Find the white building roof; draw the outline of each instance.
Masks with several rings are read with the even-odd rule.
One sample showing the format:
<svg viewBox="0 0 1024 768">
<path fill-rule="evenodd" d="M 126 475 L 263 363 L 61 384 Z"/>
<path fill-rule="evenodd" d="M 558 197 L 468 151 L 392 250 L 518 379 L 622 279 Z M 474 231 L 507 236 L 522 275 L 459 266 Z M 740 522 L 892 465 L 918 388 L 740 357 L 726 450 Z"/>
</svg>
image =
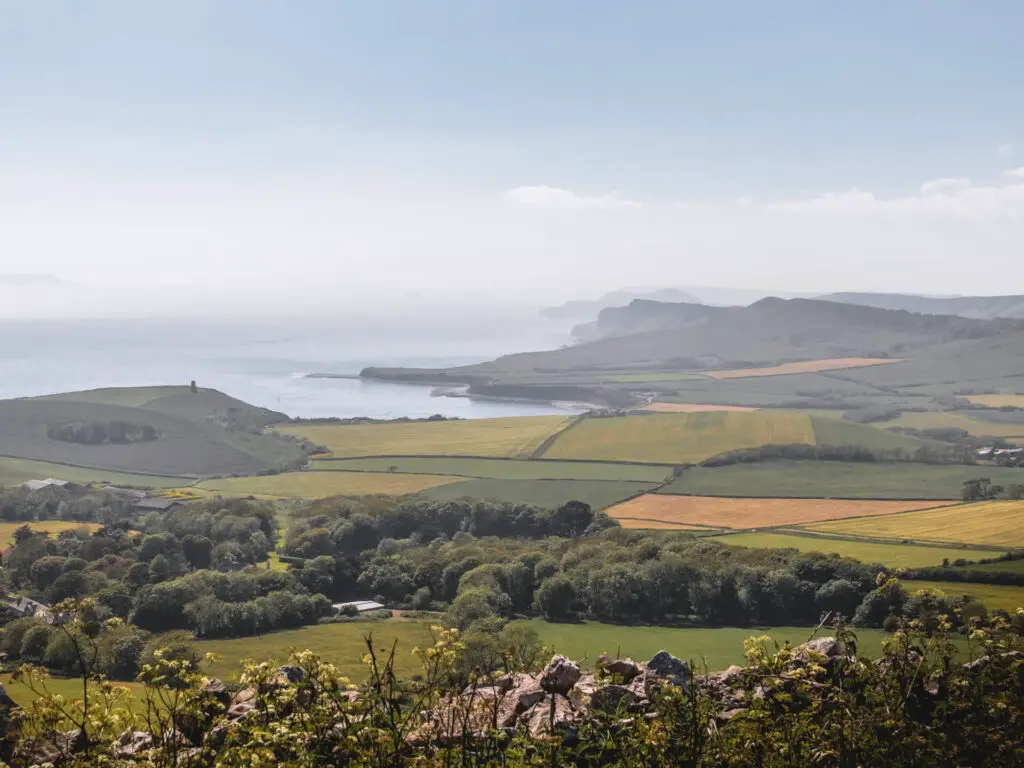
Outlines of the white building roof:
<svg viewBox="0 0 1024 768">
<path fill-rule="evenodd" d="M 376 610 L 386 608 L 383 604 L 372 601 L 365 600 L 363 601 L 352 601 L 333 604 L 333 609 L 340 611 L 350 606 L 355 607 L 357 611 L 362 612 L 372 610 Z"/>
</svg>

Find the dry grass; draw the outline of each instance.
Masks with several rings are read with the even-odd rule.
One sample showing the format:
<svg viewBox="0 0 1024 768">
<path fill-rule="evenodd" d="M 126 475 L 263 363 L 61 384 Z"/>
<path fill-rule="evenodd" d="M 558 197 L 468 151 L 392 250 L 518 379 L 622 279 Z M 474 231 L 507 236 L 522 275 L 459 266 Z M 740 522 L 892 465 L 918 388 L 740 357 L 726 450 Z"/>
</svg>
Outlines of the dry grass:
<svg viewBox="0 0 1024 768">
<path fill-rule="evenodd" d="M 756 408 L 739 406 L 683 403 L 657 402 L 652 402 L 640 410 L 655 412 L 678 413 L 691 413 L 721 411 L 749 412 L 757 410 Z"/>
<path fill-rule="evenodd" d="M 903 362 L 899 359 L 849 358 L 826 359 L 788 363 L 770 367 L 738 369 L 714 371 L 706 371 L 705 375 L 718 379 L 724 379 L 756 377 L 818 372 Z"/>
<path fill-rule="evenodd" d="M 527 457 L 547 439 L 570 424 L 574 416 L 539 416 L 426 422 L 367 424 L 291 426 L 278 429 L 283 433 L 307 438 L 317 444 L 327 447 L 335 457 L 441 455 L 489 456 L 496 457 Z"/>
<path fill-rule="evenodd" d="M 608 515 L 621 521 L 658 521 L 674 525 L 683 524 L 734 529 L 746 529 L 799 524 L 861 516 L 882 516 L 936 506 L 934 501 L 896 501 L 704 497 L 647 494 L 607 509 Z M 649 527 L 639 525 L 629 527 Z"/>
<path fill-rule="evenodd" d="M 815 434 L 810 418 L 804 414 L 764 411 L 748 412 L 716 411 L 697 413 L 669 413 L 586 419 L 558 437 L 544 454 L 545 458 L 570 459 L 590 459 L 672 464 L 696 463 L 726 451 L 756 447 L 770 443 L 784 444 L 791 443 L 815 444 Z"/>
<path fill-rule="evenodd" d="M 951 542 L 1004 547 L 1024 547 L 1024 501 L 990 501 L 898 515 L 879 519 L 838 521 L 812 526 L 809 530 L 840 534 L 919 541 Z"/>
<path fill-rule="evenodd" d="M 989 394 L 987 395 L 976 395 L 966 396 L 966 399 L 972 403 L 996 408 L 1009 406 L 1010 407 L 1024 408 L 1024 395 L 1018 394 Z"/>
<path fill-rule="evenodd" d="M 27 523 L 33 531 L 49 533 L 53 538 L 63 531 L 74 530 L 84 527 L 92 531 L 97 530 L 103 526 L 95 523 L 83 523 L 71 521 L 39 521 Z M 26 522 L 1 522 L 0 527 L 0 547 L 6 548 L 12 543 L 14 532 Z"/>
<path fill-rule="evenodd" d="M 420 475 L 333 471 L 304 471 L 265 476 L 233 478 L 205 481 L 199 487 L 228 495 L 241 496 L 251 495 L 264 497 L 316 499 L 342 495 L 370 495 L 375 494 L 400 495 L 419 492 L 440 485 L 461 482 L 465 478 L 436 475 Z"/>
</svg>

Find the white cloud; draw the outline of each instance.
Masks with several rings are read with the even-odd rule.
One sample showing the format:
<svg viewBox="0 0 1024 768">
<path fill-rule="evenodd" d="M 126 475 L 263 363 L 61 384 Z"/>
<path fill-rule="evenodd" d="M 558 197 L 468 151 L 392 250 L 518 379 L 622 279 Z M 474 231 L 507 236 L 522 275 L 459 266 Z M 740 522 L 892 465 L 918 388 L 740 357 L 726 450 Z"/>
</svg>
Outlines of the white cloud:
<svg viewBox="0 0 1024 768">
<path fill-rule="evenodd" d="M 950 193 L 960 191 L 968 188 L 972 185 L 970 179 L 964 178 L 953 178 L 941 177 L 923 183 L 920 188 L 921 194 L 925 195 L 934 194 Z"/>
<path fill-rule="evenodd" d="M 1019 178 L 1024 179 L 1024 167 L 1020 167 L 1015 169 L 1011 169 L 1004 172 L 1004 175 L 1008 176 L 1012 178 Z"/>
<path fill-rule="evenodd" d="M 1008 142 L 998 146 L 997 153 L 1002 156 L 1011 156 L 1015 151 L 1015 146 L 1013 142 Z"/>
<path fill-rule="evenodd" d="M 803 199 L 776 202 L 765 207 L 771 211 L 798 213 L 825 213 L 848 214 L 879 213 L 907 215 L 937 215 L 982 220 L 994 217 L 1024 217 L 1024 182 L 1014 182 L 1002 185 L 978 185 L 964 179 L 939 178 L 922 184 L 918 194 L 884 198 L 858 188 L 853 188 L 845 192 L 831 192 Z M 1006 174 L 1024 179 L 1024 168 Z"/>
<path fill-rule="evenodd" d="M 622 197 L 615 192 L 598 196 L 584 196 L 578 195 L 569 190 L 543 185 L 535 186 L 521 186 L 510 190 L 506 193 L 506 197 L 515 203 L 532 205 L 569 208 L 640 208 L 642 203 Z"/>
</svg>

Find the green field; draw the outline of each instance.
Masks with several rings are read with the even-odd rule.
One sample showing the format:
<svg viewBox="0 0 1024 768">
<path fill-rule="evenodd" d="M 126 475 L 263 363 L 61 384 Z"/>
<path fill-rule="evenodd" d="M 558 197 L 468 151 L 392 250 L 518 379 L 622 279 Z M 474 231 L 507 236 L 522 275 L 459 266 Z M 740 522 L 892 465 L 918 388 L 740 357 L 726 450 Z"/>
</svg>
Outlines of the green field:
<svg viewBox="0 0 1024 768">
<path fill-rule="evenodd" d="M 773 460 L 761 463 L 738 464 L 721 467 L 696 467 L 685 470 L 682 476 L 664 488 L 662 492 L 667 493 L 718 496 L 903 499 L 960 499 L 963 481 L 986 477 L 998 484 L 1024 483 L 1024 470 L 1013 468 L 923 464 L 906 462 L 850 462 Z"/>
<path fill-rule="evenodd" d="M 972 418 L 969 412 L 905 412 L 896 419 L 877 425 L 882 428 L 895 426 L 912 428 L 921 430 L 932 428 L 947 428 L 952 427 L 966 430 L 969 434 L 977 436 L 1024 436 L 1024 425 L 1018 424 L 1003 424 Z"/>
<path fill-rule="evenodd" d="M 670 468 L 656 466 L 589 462 L 506 460 L 502 459 L 409 457 L 391 458 L 371 458 L 315 460 L 311 464 L 311 470 L 345 470 L 375 472 L 390 472 L 392 467 L 399 473 L 457 476 L 473 478 L 514 480 L 566 479 L 571 480 L 609 480 L 657 483 L 663 481 L 670 473 Z"/>
<path fill-rule="evenodd" d="M 123 406 L 136 408 L 141 407 L 161 398 L 187 391 L 188 387 L 172 385 L 167 386 L 133 387 L 112 387 L 42 396 L 29 399 L 42 400 L 53 400 Z"/>
<path fill-rule="evenodd" d="M 0 485 L 16 485 L 29 480 L 53 478 L 82 484 L 97 483 L 107 483 L 115 485 L 158 488 L 179 487 L 192 481 L 192 478 L 148 475 L 83 468 L 47 462 L 24 459 L 0 457 Z"/>
<path fill-rule="evenodd" d="M 357 496 L 378 494 L 401 495 L 419 492 L 431 487 L 448 483 L 457 483 L 462 479 L 435 475 L 417 475 L 361 472 L 346 472 L 300 471 L 273 475 L 231 478 L 203 481 L 198 488 L 234 496 L 251 495 L 278 498 L 317 499 L 345 495 Z"/>
<path fill-rule="evenodd" d="M 465 497 L 534 505 L 545 508 L 554 508 L 573 500 L 584 502 L 595 508 L 602 509 L 650 489 L 651 483 L 616 481 L 546 480 L 506 480 L 478 479 L 434 487 L 424 491 L 424 495 L 434 500 L 445 501 L 455 500 Z"/>
<path fill-rule="evenodd" d="M 1024 608 L 1024 587 L 954 582 L 939 582 L 911 580 L 902 581 L 904 589 L 911 595 L 918 589 L 938 589 L 951 596 L 968 595 L 984 604 L 989 610 L 1000 609 L 1012 613 L 1018 608 Z"/>
<path fill-rule="evenodd" d="M 1024 501 L 988 501 L 964 505 L 902 513 L 869 520 L 862 518 L 816 523 L 806 529 L 832 534 L 936 542 L 962 543 L 1007 548 L 1024 548 Z"/>
<path fill-rule="evenodd" d="M 924 546 L 909 544 L 896 544 L 867 542 L 836 538 L 813 537 L 794 534 L 758 532 L 716 536 L 711 538 L 724 544 L 757 548 L 793 548 L 803 552 L 834 553 L 847 557 L 851 557 L 866 563 L 880 563 L 887 566 L 912 568 L 941 565 L 944 559 L 952 561 L 959 558 L 974 559 L 995 554 L 965 548 Z"/>
<path fill-rule="evenodd" d="M 325 446 L 336 457 L 391 456 L 461 456 L 528 457 L 550 437 L 568 426 L 575 417 L 563 416 L 536 416 L 483 419 L 364 424 L 316 424 L 280 427 L 279 432 L 309 439 L 313 443 Z"/>
<path fill-rule="evenodd" d="M 82 695 L 81 680 L 57 677 L 49 677 L 46 682 L 46 688 L 52 694 L 62 696 L 66 699 L 80 699 Z M 39 698 L 23 683 L 11 681 L 9 673 L 0 675 L 0 681 L 9 696 L 19 705 L 25 705 Z M 127 688 L 137 700 L 143 696 L 144 686 L 138 683 L 132 682 L 113 681 L 114 686 Z M 133 707 L 133 711 L 140 711 L 137 701 Z"/>
<path fill-rule="evenodd" d="M 789 627 L 745 628 L 683 628 L 622 626 L 589 622 L 578 624 L 551 623 L 541 619 L 517 621 L 513 624 L 534 628 L 544 643 L 575 660 L 583 660 L 584 666 L 592 666 L 601 653 L 647 661 L 663 649 L 684 660 L 692 660 L 711 671 L 724 669 L 733 664 L 745 665 L 743 643 L 748 637 L 768 635 L 780 643 L 788 640 L 793 646 L 805 642 L 811 637 L 812 628 Z M 858 629 L 858 653 L 872 657 L 880 655 L 882 639 L 889 636 L 881 630 Z M 829 634 L 825 629 L 818 636 Z"/>
<path fill-rule="evenodd" d="M 587 418 L 559 436 L 544 453 L 545 458 L 568 459 L 589 459 L 678 464 L 696 462 L 727 451 L 761 446 L 770 443 L 814 443 L 814 431 L 809 417 L 797 413 L 764 411 L 744 412 L 659 413 L 609 418 Z"/>
<path fill-rule="evenodd" d="M 433 645 L 428 625 L 420 621 L 386 620 L 324 624 L 277 632 L 255 637 L 197 641 L 196 646 L 200 653 L 214 653 L 220 658 L 205 672 L 211 676 L 227 679 L 236 678 L 243 659 L 288 661 L 291 649 L 314 651 L 338 667 L 341 673 L 358 681 L 365 677 L 366 668 L 361 659 L 367 652 L 365 638 L 372 634 L 374 648 L 383 656 L 389 652 L 393 644 L 397 642 L 396 667 L 399 675 L 406 678 L 423 670 L 420 661 L 412 655 L 413 648 Z"/>
<path fill-rule="evenodd" d="M 257 474 L 302 461 L 306 456 L 299 443 L 261 432 L 266 425 L 286 418 L 281 414 L 246 404 L 215 390 L 199 389 L 192 393 L 188 387 L 102 390 L 40 398 L 0 400 L 0 455 L 46 463 L 95 468 L 110 474 L 106 477 L 120 483 L 126 475 L 153 475 L 168 477 L 204 476 L 209 477 Z M 107 441 L 85 444 L 74 440 L 50 439 L 46 425 L 107 424 L 121 422 L 149 430 L 150 438 L 123 445 Z M 159 479 L 148 483 L 127 477 L 133 484 L 157 485 Z M 91 471 L 81 480 L 101 479 Z"/>
<path fill-rule="evenodd" d="M 874 451 L 901 450 L 912 453 L 924 445 L 932 444 L 931 442 L 901 434 L 889 432 L 884 429 L 874 426 L 849 422 L 836 418 L 824 416 L 816 416 L 812 418 L 817 445 L 856 445 Z"/>
</svg>

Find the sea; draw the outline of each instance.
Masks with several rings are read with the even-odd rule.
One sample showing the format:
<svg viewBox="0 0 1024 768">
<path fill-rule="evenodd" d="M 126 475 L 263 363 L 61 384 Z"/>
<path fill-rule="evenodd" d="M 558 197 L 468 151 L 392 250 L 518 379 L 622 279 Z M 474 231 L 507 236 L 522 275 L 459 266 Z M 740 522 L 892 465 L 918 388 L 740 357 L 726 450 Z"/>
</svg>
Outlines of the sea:
<svg viewBox="0 0 1024 768">
<path fill-rule="evenodd" d="M 449 417 L 478 418 L 566 413 L 581 410 L 579 405 L 499 401 L 437 395 L 435 387 L 369 381 L 356 377 L 367 366 L 447 367 L 485 361 L 507 353 L 558 348 L 569 341 L 566 331 L 539 323 L 517 323 L 417 322 L 380 323 L 375 319 L 329 316 L 293 319 L 153 319 L 0 321 L 0 400 L 96 388 L 196 383 L 202 387 L 211 387 L 253 404 L 281 411 L 293 417 L 313 418 L 324 417 L 416 418 L 439 414 Z M 310 378 L 313 373 L 347 375 L 353 378 Z"/>
</svg>

